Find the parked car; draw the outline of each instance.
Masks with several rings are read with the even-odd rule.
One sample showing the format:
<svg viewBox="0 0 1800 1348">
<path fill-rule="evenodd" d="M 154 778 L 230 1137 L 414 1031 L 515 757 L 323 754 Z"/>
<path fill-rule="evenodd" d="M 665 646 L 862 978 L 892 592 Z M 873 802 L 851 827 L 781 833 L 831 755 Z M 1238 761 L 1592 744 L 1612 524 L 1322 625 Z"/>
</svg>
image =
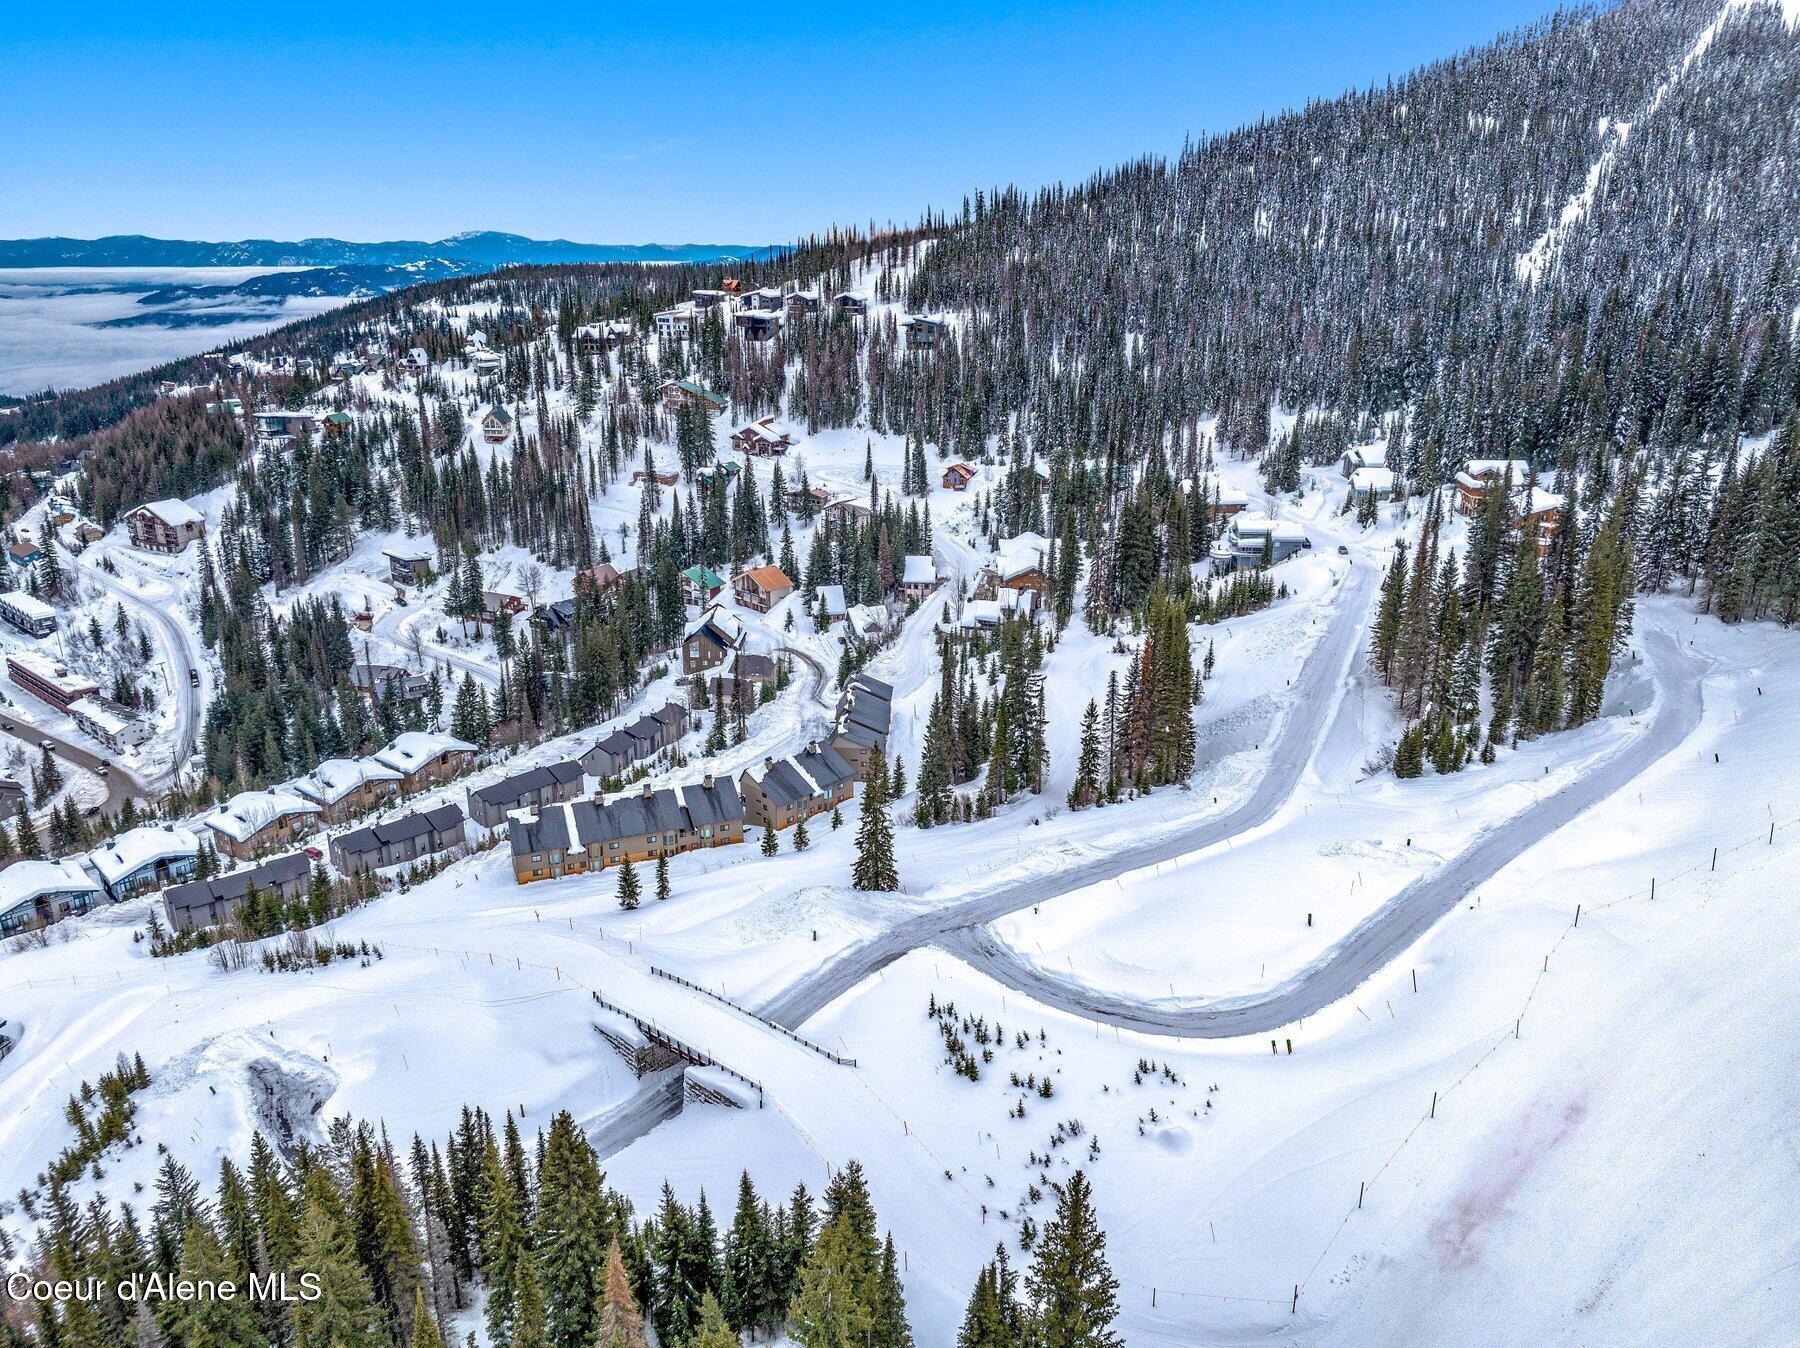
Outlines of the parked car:
<svg viewBox="0 0 1800 1348">
<path fill-rule="evenodd" d="M 306 856 L 315 861 L 323 860 L 323 854 L 321 850 L 316 847 L 308 846 L 303 849 Z"/>
<path fill-rule="evenodd" d="M 197 688 L 200 684 L 200 678 L 198 668 L 190 668 L 188 672 L 190 685 Z"/>
<path fill-rule="evenodd" d="M 96 775 L 102 778 L 106 778 L 109 774 L 109 767 L 105 764 L 98 764 L 94 770 Z"/>
<path fill-rule="evenodd" d="M 1346 556 L 1350 554 L 1347 545 L 1339 544 L 1337 550 L 1338 554 Z"/>
</svg>

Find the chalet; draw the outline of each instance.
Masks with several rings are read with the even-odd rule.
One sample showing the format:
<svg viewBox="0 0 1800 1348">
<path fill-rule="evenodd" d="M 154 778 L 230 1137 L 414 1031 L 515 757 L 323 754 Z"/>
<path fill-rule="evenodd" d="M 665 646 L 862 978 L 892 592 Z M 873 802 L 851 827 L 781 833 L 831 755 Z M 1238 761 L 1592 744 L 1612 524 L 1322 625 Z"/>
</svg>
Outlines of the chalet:
<svg viewBox="0 0 1800 1348">
<path fill-rule="evenodd" d="M 415 346 L 408 349 L 400 359 L 399 363 L 401 368 L 412 373 L 423 373 L 429 370 L 430 362 L 428 354 L 423 347 Z"/>
<path fill-rule="evenodd" d="M 727 282 L 727 288 L 719 289 L 697 289 L 691 292 L 690 303 L 698 310 L 704 310 L 723 305 L 729 299 L 737 295 L 739 288 L 736 282 Z"/>
<path fill-rule="evenodd" d="M 949 331 L 949 325 L 945 320 L 926 316 L 911 316 L 904 320 L 902 326 L 905 330 L 907 348 L 914 350 L 933 350 L 940 345 Z"/>
<path fill-rule="evenodd" d="M 1456 512 L 1463 515 L 1473 515 L 1479 510 L 1488 490 L 1499 486 L 1511 491 L 1532 486 L 1533 481 L 1529 463 L 1523 460 L 1477 459 L 1468 461 L 1454 479 Z"/>
<path fill-rule="evenodd" d="M 736 616 L 716 606 L 707 610 L 700 620 L 685 632 L 681 644 L 683 674 L 691 675 L 713 669 L 724 663 L 727 656 L 741 648 L 743 641 L 742 627 Z"/>
<path fill-rule="evenodd" d="M 879 644 L 887 638 L 893 626 L 892 616 L 884 605 L 853 605 L 848 608 L 845 617 L 850 636 L 856 644 L 865 646 Z"/>
<path fill-rule="evenodd" d="M 362 373 L 365 368 L 364 362 L 355 356 L 347 354 L 340 354 L 333 357 L 329 367 L 330 377 L 335 380 L 346 380 Z"/>
<path fill-rule="evenodd" d="M 665 342 L 685 341 L 692 338 L 699 320 L 700 312 L 693 303 L 685 303 L 656 312 L 653 322 L 658 339 Z"/>
<path fill-rule="evenodd" d="M 337 758 L 323 761 L 309 773 L 293 781 L 292 790 L 318 806 L 321 818 L 327 823 L 339 824 L 377 807 L 397 794 L 402 777 L 400 772 L 372 758 L 352 759 Z"/>
<path fill-rule="evenodd" d="M 467 792 L 468 817 L 487 828 L 498 828 L 510 812 L 527 808 L 534 813 L 549 805 L 573 799 L 581 795 L 584 785 L 584 768 L 579 761 L 566 760 L 538 766 Z"/>
<path fill-rule="evenodd" d="M 1349 489 L 1358 496 L 1363 496 L 1373 491 L 1379 498 L 1391 495 L 1395 485 L 1395 474 L 1384 465 L 1372 465 L 1356 469 L 1349 478 Z"/>
<path fill-rule="evenodd" d="M 928 555 L 910 555 L 905 555 L 901 583 L 902 593 L 910 599 L 922 599 L 934 591 L 941 584 L 934 559 Z"/>
<path fill-rule="evenodd" d="M 739 605 L 765 614 L 792 593 L 794 583 L 778 565 L 766 565 L 747 569 L 738 575 L 733 582 L 734 593 Z"/>
<path fill-rule="evenodd" d="M 197 836 L 190 829 L 170 823 L 130 829 L 89 852 L 86 861 L 114 901 L 121 901 L 142 892 L 191 879 L 196 871 L 200 846 Z"/>
<path fill-rule="evenodd" d="M 728 485 L 736 480 L 743 473 L 743 465 L 735 460 L 726 460 L 713 463 L 712 467 L 701 470 L 695 477 L 700 486 L 704 488 L 713 486 L 717 482 L 722 480 Z"/>
<path fill-rule="evenodd" d="M 709 567 L 698 563 L 680 572 L 684 601 L 699 606 L 703 606 L 713 601 L 725 588 L 725 580 Z"/>
<path fill-rule="evenodd" d="M 866 501 L 853 494 L 842 494 L 831 497 L 823 506 L 820 513 L 824 521 L 848 524 L 866 520 L 871 517 L 871 511 Z"/>
<path fill-rule="evenodd" d="M 604 596 L 624 586 L 626 574 L 609 562 L 601 562 L 575 574 L 572 586 L 579 595 L 584 589 L 590 589 Z"/>
<path fill-rule="evenodd" d="M 24 591 L 0 592 L 0 620 L 27 636 L 44 637 L 57 631 L 57 617 L 55 609 L 48 603 Z"/>
<path fill-rule="evenodd" d="M 1212 569 L 1216 572 L 1251 569 L 1281 562 L 1312 546 L 1304 528 L 1295 523 L 1279 521 L 1265 515 L 1242 513 L 1231 518 L 1224 533 L 1213 543 L 1209 553 Z"/>
<path fill-rule="evenodd" d="M 264 409 L 253 414 L 253 430 L 258 440 L 268 445 L 275 445 L 309 436 L 314 432 L 318 419 L 317 414 L 308 411 L 277 409 Z"/>
<path fill-rule="evenodd" d="M 502 444 L 513 434 L 514 418 L 503 404 L 494 403 L 483 416 L 480 423 L 483 439 L 490 444 Z"/>
<path fill-rule="evenodd" d="M 107 897 L 101 884 L 74 859 L 46 860 L 30 859 L 17 861 L 0 872 L 0 937 L 7 937 L 86 912 L 99 905 Z"/>
<path fill-rule="evenodd" d="M 679 482 L 679 474 L 675 472 L 655 472 L 647 473 L 641 470 L 634 470 L 631 480 L 632 485 L 636 486 L 648 481 L 653 481 L 663 487 L 673 487 Z"/>
<path fill-rule="evenodd" d="M 630 335 L 631 329 L 628 323 L 618 320 L 608 322 L 587 324 L 576 328 L 573 335 L 575 347 L 580 352 L 590 354 L 605 352 L 618 345 Z"/>
<path fill-rule="evenodd" d="M 728 404 L 726 398 L 690 380 L 683 379 L 666 381 L 658 389 L 665 408 L 672 412 L 680 410 L 683 406 L 698 406 L 711 415 L 718 415 L 725 411 Z"/>
<path fill-rule="evenodd" d="M 431 677 L 400 666 L 366 659 L 352 665 L 346 673 L 352 688 L 373 703 L 389 700 L 404 705 L 416 703 L 430 695 Z"/>
<path fill-rule="evenodd" d="M 1562 495 L 1533 487 L 1520 494 L 1514 505 L 1514 517 L 1509 534 L 1510 539 L 1515 542 L 1528 531 L 1535 537 L 1539 557 L 1547 554 L 1561 526 L 1569 501 Z"/>
<path fill-rule="evenodd" d="M 164 909 L 172 929 L 189 933 L 226 923 L 234 917 L 252 891 L 288 902 L 305 895 L 313 870 L 305 853 L 295 852 L 254 866 L 211 878 L 174 885 L 163 893 Z"/>
<path fill-rule="evenodd" d="M 1026 532 L 1001 542 L 980 576 L 976 593 L 979 598 L 992 598 L 999 588 L 1031 591 L 1039 600 L 1047 602 L 1050 596 L 1051 584 L 1047 567 L 1050 550 L 1050 541 L 1040 533 Z"/>
<path fill-rule="evenodd" d="M 346 434 L 354 423 L 350 414 L 342 410 L 333 410 L 322 417 L 319 422 L 322 433 L 328 438 L 337 438 Z"/>
<path fill-rule="evenodd" d="M 782 831 L 805 819 L 834 809 L 851 799 L 856 775 L 848 762 L 831 747 L 814 742 L 798 753 L 779 760 L 765 758 L 761 765 L 746 770 L 737 781 L 747 823 Z"/>
<path fill-rule="evenodd" d="M 27 570 L 43 557 L 43 548 L 34 537 L 19 535 L 9 541 L 7 547 L 7 555 L 12 564 L 22 570 Z"/>
<path fill-rule="evenodd" d="M 502 614 L 515 618 L 527 611 L 526 598 L 513 592 L 497 588 L 482 590 L 483 608 L 475 621 L 492 624 Z"/>
<path fill-rule="evenodd" d="M 108 698 L 96 694 L 78 699 L 69 705 L 68 714 L 78 729 L 113 752 L 119 753 L 142 744 L 151 737 L 151 727 L 145 719 L 130 709 Z"/>
<path fill-rule="evenodd" d="M 795 509 L 808 512 L 815 512 L 823 509 L 833 498 L 832 493 L 821 487 L 795 487 L 788 490 L 787 495 L 789 505 Z"/>
<path fill-rule="evenodd" d="M 178 553 L 190 542 L 201 540 L 205 534 L 205 518 L 185 502 L 171 499 L 155 501 L 140 505 L 127 513 L 125 519 L 129 540 L 134 547 L 165 553 Z"/>
<path fill-rule="evenodd" d="M 733 432 L 730 438 L 733 449 L 748 457 L 772 457 L 784 455 L 793 444 L 792 436 L 775 429 L 773 416 L 768 416 L 748 424 Z"/>
<path fill-rule="evenodd" d="M 1224 484 L 1217 474 L 1203 474 L 1192 483 L 1189 489 L 1191 498 L 1196 498 L 1203 503 L 1209 519 L 1216 524 L 1244 511 L 1251 504 L 1248 494 Z"/>
<path fill-rule="evenodd" d="M 390 581 L 397 585 L 426 585 L 433 579 L 437 551 L 428 539 L 405 541 L 383 551 L 389 565 Z"/>
<path fill-rule="evenodd" d="M 406 732 L 396 737 L 392 743 L 374 754 L 376 761 L 401 773 L 401 790 L 411 792 L 461 773 L 471 765 L 477 752 L 475 746 L 451 736 L 435 732 Z"/>
<path fill-rule="evenodd" d="M 847 611 L 846 591 L 842 585 L 818 585 L 815 590 L 816 604 L 821 613 L 824 624 L 828 626 L 845 618 Z"/>
<path fill-rule="evenodd" d="M 531 624 L 542 631 L 565 636 L 573 631 L 575 616 L 576 602 L 573 598 L 556 600 L 536 607 L 529 616 Z"/>
<path fill-rule="evenodd" d="M 503 366 L 503 360 L 500 354 L 490 349 L 483 348 L 475 350 L 468 355 L 467 360 L 471 372 L 480 377 L 494 377 L 501 373 Z"/>
<path fill-rule="evenodd" d="M 1038 596 L 1033 591 L 999 587 L 990 598 L 972 599 L 964 605 L 958 625 L 962 629 L 972 631 L 993 629 L 1013 618 L 1030 618 L 1036 611 Z"/>
<path fill-rule="evenodd" d="M 462 811 L 454 804 L 447 803 L 344 833 L 330 841 L 330 854 L 333 867 L 346 877 L 392 866 L 405 865 L 465 844 L 465 820 Z"/>
<path fill-rule="evenodd" d="M 864 316 L 868 313 L 869 301 L 865 296 L 846 291 L 839 293 L 832 298 L 832 304 L 838 313 L 852 316 Z"/>
<path fill-rule="evenodd" d="M 1351 479 L 1359 469 L 1386 466 L 1386 449 L 1382 444 L 1355 446 L 1345 450 L 1338 462 L 1339 473 L 1346 479 Z"/>
<path fill-rule="evenodd" d="M 784 297 L 784 310 L 787 317 L 793 321 L 821 311 L 822 302 L 819 292 L 815 290 L 797 290 Z"/>
<path fill-rule="evenodd" d="M 14 651 L 7 655 L 6 662 L 11 680 L 26 692 L 66 714 L 74 702 L 99 694 L 99 686 L 91 680 L 71 673 L 67 666 L 34 651 Z"/>
<path fill-rule="evenodd" d="M 655 790 L 647 782 L 641 790 L 606 802 L 578 801 L 549 806 L 535 816 L 517 815 L 508 821 L 509 841 L 515 881 L 520 884 L 601 870 L 624 861 L 645 862 L 690 851 L 742 843 L 744 834 L 744 807 L 733 779 L 708 775 L 699 782 Z"/>
<path fill-rule="evenodd" d="M 850 768 L 855 779 L 864 781 L 872 759 L 878 755 L 885 757 L 892 724 L 892 686 L 859 672 L 847 684 L 837 706 L 830 747 Z"/>
<path fill-rule="evenodd" d="M 734 316 L 734 325 L 739 335 L 745 341 L 759 343 L 771 340 L 779 334 L 781 321 L 778 313 L 751 311 L 743 311 Z"/>
<path fill-rule="evenodd" d="M 959 461 L 946 467 L 941 478 L 943 487 L 957 491 L 966 491 L 977 475 L 977 469 L 966 462 Z"/>
<path fill-rule="evenodd" d="M 242 792 L 201 815 L 198 822 L 212 831 L 216 849 L 222 854 L 240 860 L 249 860 L 276 847 L 309 835 L 318 827 L 321 812 L 316 804 L 285 787 L 271 790 Z"/>
<path fill-rule="evenodd" d="M 735 705 L 741 705 L 746 711 L 754 706 L 763 688 L 773 686 L 778 680 L 778 672 L 775 660 L 767 655 L 738 651 L 714 676 L 713 683 L 722 689 L 725 697 Z"/>
</svg>

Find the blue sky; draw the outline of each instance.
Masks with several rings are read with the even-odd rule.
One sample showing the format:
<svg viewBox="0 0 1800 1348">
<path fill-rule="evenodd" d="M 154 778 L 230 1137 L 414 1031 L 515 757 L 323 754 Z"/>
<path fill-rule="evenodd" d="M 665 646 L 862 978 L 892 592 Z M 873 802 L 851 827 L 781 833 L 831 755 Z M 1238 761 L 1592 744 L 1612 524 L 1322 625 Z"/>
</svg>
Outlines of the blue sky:
<svg viewBox="0 0 1800 1348">
<path fill-rule="evenodd" d="M 486 3 L 147 6 L 106 3 L 12 5 L 0 82 L 7 126 L 0 153 L 0 237 L 137 233 L 194 238 L 282 237 L 433 238 L 477 227 L 595 242 L 776 242 L 834 222 L 912 220 L 928 205 L 954 210 L 967 192 L 997 183 L 1072 180 L 1141 153 L 1174 153 L 1186 134 L 1215 131 L 1402 72 L 1538 16 L 1546 0 L 1139 4 L 1064 3 L 675 5 L 667 7 Z"/>
</svg>

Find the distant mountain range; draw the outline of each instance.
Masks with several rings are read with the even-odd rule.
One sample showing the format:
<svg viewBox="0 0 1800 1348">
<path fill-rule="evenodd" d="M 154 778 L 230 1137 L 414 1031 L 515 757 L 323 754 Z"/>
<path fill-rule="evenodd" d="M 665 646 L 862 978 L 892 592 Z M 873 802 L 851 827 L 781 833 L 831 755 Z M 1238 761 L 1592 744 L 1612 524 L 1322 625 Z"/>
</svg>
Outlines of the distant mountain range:
<svg viewBox="0 0 1800 1348">
<path fill-rule="evenodd" d="M 541 240 L 493 231 L 471 231 L 438 241 L 353 242 L 328 237 L 295 241 L 251 240 L 212 242 L 120 235 L 88 240 L 59 237 L 0 240 L 0 268 L 53 267 L 407 267 L 433 260 L 446 265 L 445 272 L 483 270 L 514 264 L 629 262 L 708 262 L 764 256 L 772 250 L 766 245 L 726 244 L 586 244 L 563 240 Z"/>
</svg>

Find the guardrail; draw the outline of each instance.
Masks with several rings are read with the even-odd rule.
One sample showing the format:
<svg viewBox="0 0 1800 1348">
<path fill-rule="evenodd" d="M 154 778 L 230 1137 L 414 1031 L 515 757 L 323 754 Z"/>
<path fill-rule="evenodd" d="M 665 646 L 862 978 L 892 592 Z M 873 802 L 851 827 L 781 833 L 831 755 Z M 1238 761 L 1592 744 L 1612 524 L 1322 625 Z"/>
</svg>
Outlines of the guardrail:
<svg viewBox="0 0 1800 1348">
<path fill-rule="evenodd" d="M 764 1088 L 762 1084 L 646 1021 L 634 1013 L 608 1000 L 595 990 L 590 994 L 596 1003 L 608 1010 L 627 1019 L 644 1035 L 681 1059 L 695 1065 L 715 1068 L 756 1090 L 760 1109 L 764 1099 Z"/>
<path fill-rule="evenodd" d="M 690 980 L 651 964 L 646 967 L 654 975 L 700 993 L 729 1007 L 839 1065 L 854 1067 L 858 1065 L 856 1059 L 838 1054 L 756 1012 L 744 1007 L 721 994 Z"/>
</svg>

